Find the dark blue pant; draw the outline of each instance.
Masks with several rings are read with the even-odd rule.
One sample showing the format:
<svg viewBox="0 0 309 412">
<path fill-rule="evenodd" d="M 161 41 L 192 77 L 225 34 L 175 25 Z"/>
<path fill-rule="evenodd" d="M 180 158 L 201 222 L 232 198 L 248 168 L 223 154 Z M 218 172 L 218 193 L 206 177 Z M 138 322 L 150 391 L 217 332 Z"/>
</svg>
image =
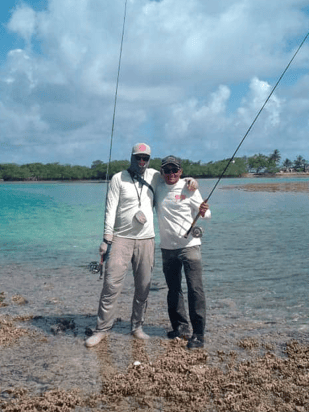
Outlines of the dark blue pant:
<svg viewBox="0 0 309 412">
<path fill-rule="evenodd" d="M 188 289 L 189 315 L 193 330 L 193 334 L 204 336 L 206 317 L 206 303 L 202 280 L 202 270 L 200 246 L 194 246 L 185 248 L 173 250 L 162 249 L 163 270 L 168 288 L 168 294 L 167 299 L 169 316 L 173 330 L 177 330 L 181 326 L 188 326 L 188 322 L 184 302 L 183 292 L 181 286 L 182 274 L 181 272 L 183 266 Z"/>
</svg>

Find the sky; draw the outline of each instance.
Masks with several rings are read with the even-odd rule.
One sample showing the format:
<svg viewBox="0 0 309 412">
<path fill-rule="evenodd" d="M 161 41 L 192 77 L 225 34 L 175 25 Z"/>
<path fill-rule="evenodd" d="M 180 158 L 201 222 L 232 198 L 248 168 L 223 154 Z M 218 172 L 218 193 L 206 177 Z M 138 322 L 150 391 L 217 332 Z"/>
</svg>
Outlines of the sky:
<svg viewBox="0 0 309 412">
<path fill-rule="evenodd" d="M 129 159 L 132 146 L 140 141 L 150 144 L 154 159 L 171 154 L 202 163 L 230 158 L 236 149 L 282 73 L 309 30 L 309 9 L 307 0 L 159 0 L 127 0 L 126 16 L 112 146 L 112 160 Z M 110 149 L 117 74 L 125 6 L 125 0 L 0 0 L 0 163 L 25 164 L 39 162 L 90 166 L 95 160 L 108 161 Z M 293 161 L 299 154 L 309 161 L 309 37 L 305 42 L 238 151 L 237 156 L 252 156 L 259 153 L 269 155 L 275 150 L 279 150 L 283 161 L 287 158 Z"/>
</svg>

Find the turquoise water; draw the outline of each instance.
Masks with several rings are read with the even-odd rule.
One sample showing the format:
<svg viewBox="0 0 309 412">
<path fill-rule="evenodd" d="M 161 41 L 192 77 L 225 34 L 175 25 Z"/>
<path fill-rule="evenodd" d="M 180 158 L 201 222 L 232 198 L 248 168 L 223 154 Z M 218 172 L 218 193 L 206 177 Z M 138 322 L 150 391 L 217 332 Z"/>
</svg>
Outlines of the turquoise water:
<svg viewBox="0 0 309 412">
<path fill-rule="evenodd" d="M 0 219 L 1 223 L 0 230 L 1 246 L 0 263 L 10 263 L 31 262 L 43 267 L 70 265 L 83 265 L 88 263 L 90 259 L 97 258 L 96 253 L 103 234 L 104 203 L 106 188 L 106 184 L 87 184 L 81 183 L 63 184 L 59 183 L 15 184 L 2 183 L 0 187 Z"/>
<path fill-rule="evenodd" d="M 202 248 L 205 282 L 208 297 L 208 304 L 215 306 L 219 300 L 230 300 L 237 303 L 237 308 L 250 317 L 269 322 L 296 322 L 300 329 L 308 327 L 308 277 L 309 273 L 308 250 L 309 239 L 308 224 L 309 208 L 308 193 L 264 192 L 249 192 L 236 189 L 225 190 L 225 187 L 241 184 L 269 182 L 273 179 L 223 179 L 209 201 L 213 218 L 209 221 L 198 221 L 205 229 Z M 24 262 L 38 267 L 85 266 L 91 261 L 98 260 L 97 248 L 102 238 L 106 184 L 101 183 L 0 183 L 0 264 L 19 264 Z M 217 180 L 199 180 L 202 197 L 206 197 Z M 161 267 L 160 251 L 157 247 L 154 280 L 163 282 Z"/>
</svg>

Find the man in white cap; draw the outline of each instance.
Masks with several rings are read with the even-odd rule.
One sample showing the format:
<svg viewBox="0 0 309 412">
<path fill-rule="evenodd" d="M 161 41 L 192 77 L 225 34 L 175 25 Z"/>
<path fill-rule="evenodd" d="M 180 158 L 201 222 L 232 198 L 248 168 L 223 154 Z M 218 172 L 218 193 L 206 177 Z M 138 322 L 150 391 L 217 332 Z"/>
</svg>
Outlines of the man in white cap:
<svg viewBox="0 0 309 412">
<path fill-rule="evenodd" d="M 149 291 L 154 259 L 154 251 L 155 247 L 154 240 L 155 235 L 153 221 L 154 192 L 160 175 L 158 171 L 148 168 L 150 159 L 151 151 L 150 147 L 144 143 L 138 143 L 132 149 L 130 169 L 115 174 L 110 182 L 106 205 L 104 234 L 100 249 L 101 256 L 106 255 L 108 245 L 112 244 L 109 256 L 106 262 L 103 287 L 100 298 L 96 329 L 93 335 L 85 341 L 85 346 L 90 347 L 97 345 L 104 337 L 108 331 L 112 328 L 115 314 L 116 301 L 121 291 L 129 264 L 132 263 L 135 289 L 131 319 L 131 332 L 134 337 L 140 339 L 148 339 L 149 337 L 142 329 Z"/>
</svg>

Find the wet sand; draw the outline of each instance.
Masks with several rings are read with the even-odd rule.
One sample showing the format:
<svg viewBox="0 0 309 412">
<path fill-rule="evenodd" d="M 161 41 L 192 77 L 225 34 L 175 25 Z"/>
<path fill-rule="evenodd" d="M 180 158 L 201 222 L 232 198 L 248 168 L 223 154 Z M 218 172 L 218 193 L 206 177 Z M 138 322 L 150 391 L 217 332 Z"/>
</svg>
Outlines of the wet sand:
<svg viewBox="0 0 309 412">
<path fill-rule="evenodd" d="M 136 341 L 130 335 L 130 319 L 133 290 L 132 276 L 128 274 L 125 286 L 118 302 L 117 318 L 113 329 L 96 348 L 88 349 L 84 346 L 84 340 L 95 326 L 98 300 L 102 282 L 86 267 L 81 268 L 65 267 L 54 269 L 42 269 L 31 266 L 10 265 L 0 268 L 0 409 L 5 412 L 16 411 L 161 411 L 309 411 L 309 335 L 284 323 L 275 325 L 264 322 L 255 322 L 239 313 L 233 302 L 226 298 L 207 306 L 207 326 L 205 349 L 187 351 L 185 342 L 181 340 L 168 341 L 165 334 L 170 328 L 166 310 L 166 289 L 163 283 L 153 284 L 149 300 L 145 330 L 152 338 L 146 342 Z"/>
</svg>

